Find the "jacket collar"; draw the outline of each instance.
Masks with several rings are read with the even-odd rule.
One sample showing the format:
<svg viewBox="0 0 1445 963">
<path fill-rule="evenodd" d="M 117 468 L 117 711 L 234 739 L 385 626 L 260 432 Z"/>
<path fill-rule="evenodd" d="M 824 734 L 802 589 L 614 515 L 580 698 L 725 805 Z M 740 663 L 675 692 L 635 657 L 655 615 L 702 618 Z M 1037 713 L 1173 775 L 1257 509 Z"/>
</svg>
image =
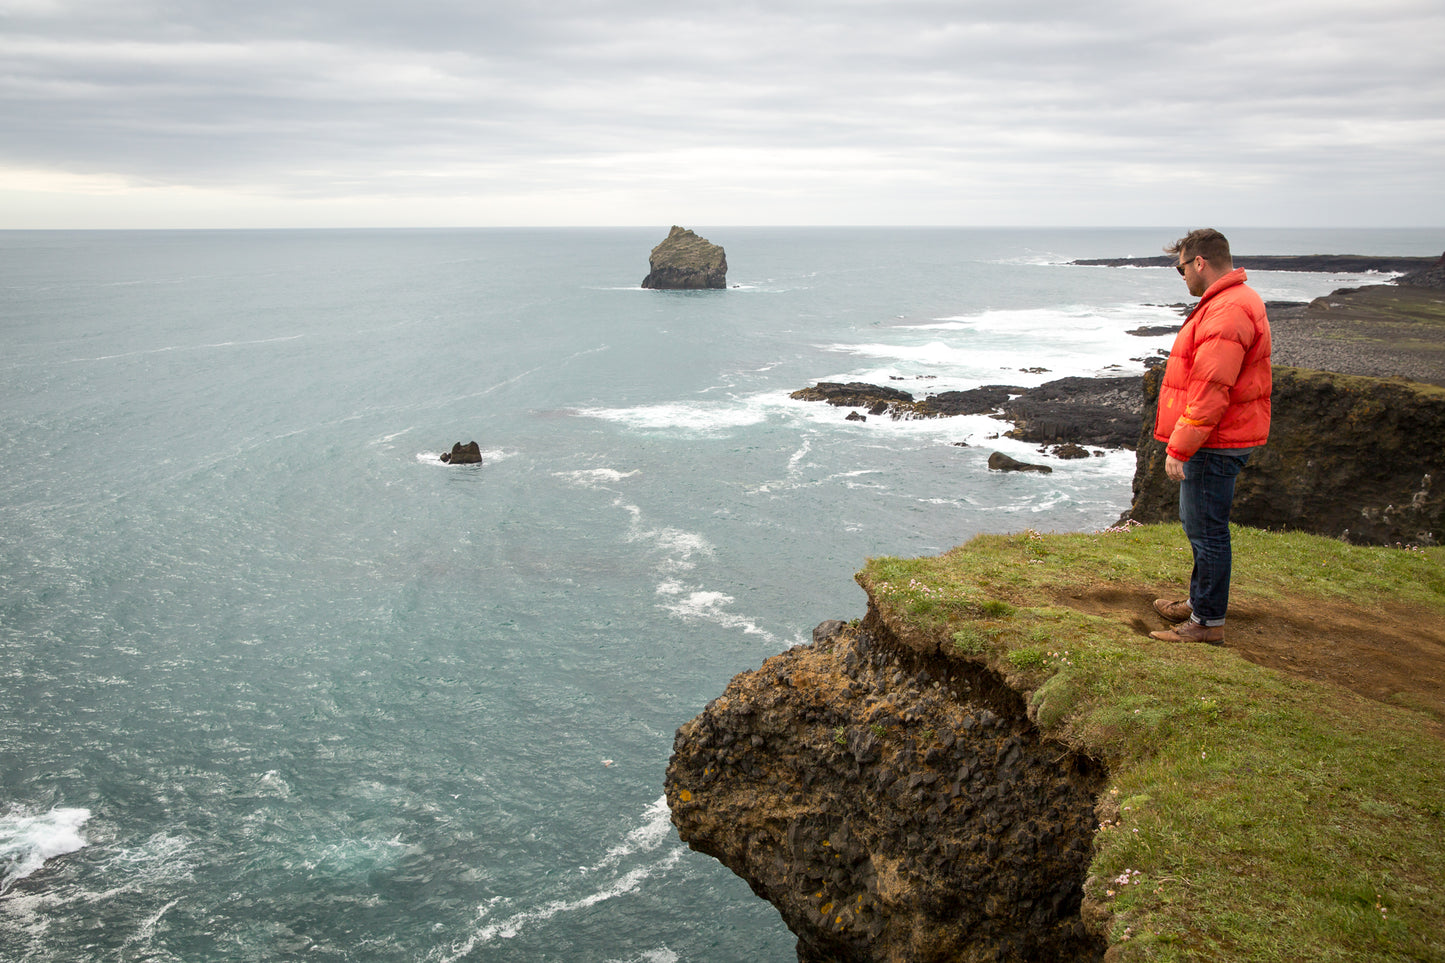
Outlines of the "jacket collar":
<svg viewBox="0 0 1445 963">
<path fill-rule="evenodd" d="M 1235 268 L 1218 279 L 1206 290 L 1186 320 L 1186 323 L 1195 316 L 1206 303 L 1219 293 L 1231 287 L 1244 283 L 1248 277 L 1243 268 Z"/>
<path fill-rule="evenodd" d="M 1222 290 L 1245 282 L 1246 274 L 1243 268 L 1235 268 L 1215 281 L 1205 292 L 1201 299 L 1201 302 L 1210 298 Z"/>
</svg>

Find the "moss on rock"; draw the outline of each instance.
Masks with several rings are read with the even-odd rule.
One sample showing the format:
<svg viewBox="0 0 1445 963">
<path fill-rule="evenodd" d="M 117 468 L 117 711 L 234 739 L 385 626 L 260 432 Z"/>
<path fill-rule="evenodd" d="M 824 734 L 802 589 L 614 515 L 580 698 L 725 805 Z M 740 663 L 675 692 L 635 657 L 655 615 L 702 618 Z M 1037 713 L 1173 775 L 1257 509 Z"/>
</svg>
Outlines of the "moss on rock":
<svg viewBox="0 0 1445 963">
<path fill-rule="evenodd" d="M 651 271 L 642 282 L 642 287 L 652 289 L 712 289 L 725 288 L 727 267 L 724 249 L 699 236 L 689 229 L 673 226 L 668 236 L 652 250 L 649 262 Z"/>
</svg>

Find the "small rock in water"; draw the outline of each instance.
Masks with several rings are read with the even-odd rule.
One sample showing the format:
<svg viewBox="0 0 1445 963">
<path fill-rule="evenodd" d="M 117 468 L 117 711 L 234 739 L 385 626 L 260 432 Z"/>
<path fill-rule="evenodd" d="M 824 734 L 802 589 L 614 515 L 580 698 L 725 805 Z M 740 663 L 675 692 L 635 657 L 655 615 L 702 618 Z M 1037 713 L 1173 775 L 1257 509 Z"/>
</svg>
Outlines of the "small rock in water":
<svg viewBox="0 0 1445 963">
<path fill-rule="evenodd" d="M 988 459 L 988 466 L 990 470 L 999 471 L 1016 471 L 1027 472 L 1052 473 L 1052 466 L 1038 465 L 1021 462 L 999 452 L 993 452 Z"/>
<path fill-rule="evenodd" d="M 450 452 L 441 454 L 441 461 L 448 464 L 482 464 L 482 457 L 478 443 L 473 440 L 464 445 L 459 442 L 455 443 Z"/>
</svg>

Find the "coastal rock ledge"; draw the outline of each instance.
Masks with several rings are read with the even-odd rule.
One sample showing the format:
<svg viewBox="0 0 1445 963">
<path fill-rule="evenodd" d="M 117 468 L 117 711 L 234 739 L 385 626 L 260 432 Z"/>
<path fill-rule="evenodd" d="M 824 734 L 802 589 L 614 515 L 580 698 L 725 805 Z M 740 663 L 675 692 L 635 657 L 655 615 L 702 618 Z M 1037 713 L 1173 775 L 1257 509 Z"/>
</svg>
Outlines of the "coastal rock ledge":
<svg viewBox="0 0 1445 963">
<path fill-rule="evenodd" d="M 650 272 L 641 283 L 642 288 L 675 290 L 692 289 L 725 289 L 727 267 L 724 249 L 679 226 L 673 226 L 667 237 L 652 250 L 649 261 Z"/>
<path fill-rule="evenodd" d="M 756 671 L 740 674 L 703 713 L 679 729 L 666 778 L 666 798 L 682 840 L 725 864 L 778 909 L 796 938 L 799 962 L 977 963 L 1009 960 L 1102 961 L 1106 947 L 1098 927 L 1085 925 L 1083 888 L 1096 827 L 1095 803 L 1106 776 L 1102 766 L 1040 736 L 1028 717 L 1022 697 L 989 669 L 912 650 L 892 633 L 872 608 L 861 626 L 827 621 L 815 630 L 813 643 L 771 657 Z"/>
</svg>

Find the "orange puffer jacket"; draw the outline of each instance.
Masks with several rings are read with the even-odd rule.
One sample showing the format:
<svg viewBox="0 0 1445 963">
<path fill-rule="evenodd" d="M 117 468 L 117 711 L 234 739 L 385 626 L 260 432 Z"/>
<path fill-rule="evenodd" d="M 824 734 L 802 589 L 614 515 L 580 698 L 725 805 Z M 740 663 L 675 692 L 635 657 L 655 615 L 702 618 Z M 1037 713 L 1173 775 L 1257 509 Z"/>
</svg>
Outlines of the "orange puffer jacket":
<svg viewBox="0 0 1445 963">
<path fill-rule="evenodd" d="M 1170 353 L 1160 391 L 1154 436 L 1168 445 L 1168 454 L 1186 462 L 1199 448 L 1248 448 L 1264 444 L 1268 437 L 1271 412 L 1271 333 L 1264 305 L 1257 292 L 1245 285 L 1246 273 L 1237 268 L 1211 284 L 1179 332 Z"/>
</svg>

